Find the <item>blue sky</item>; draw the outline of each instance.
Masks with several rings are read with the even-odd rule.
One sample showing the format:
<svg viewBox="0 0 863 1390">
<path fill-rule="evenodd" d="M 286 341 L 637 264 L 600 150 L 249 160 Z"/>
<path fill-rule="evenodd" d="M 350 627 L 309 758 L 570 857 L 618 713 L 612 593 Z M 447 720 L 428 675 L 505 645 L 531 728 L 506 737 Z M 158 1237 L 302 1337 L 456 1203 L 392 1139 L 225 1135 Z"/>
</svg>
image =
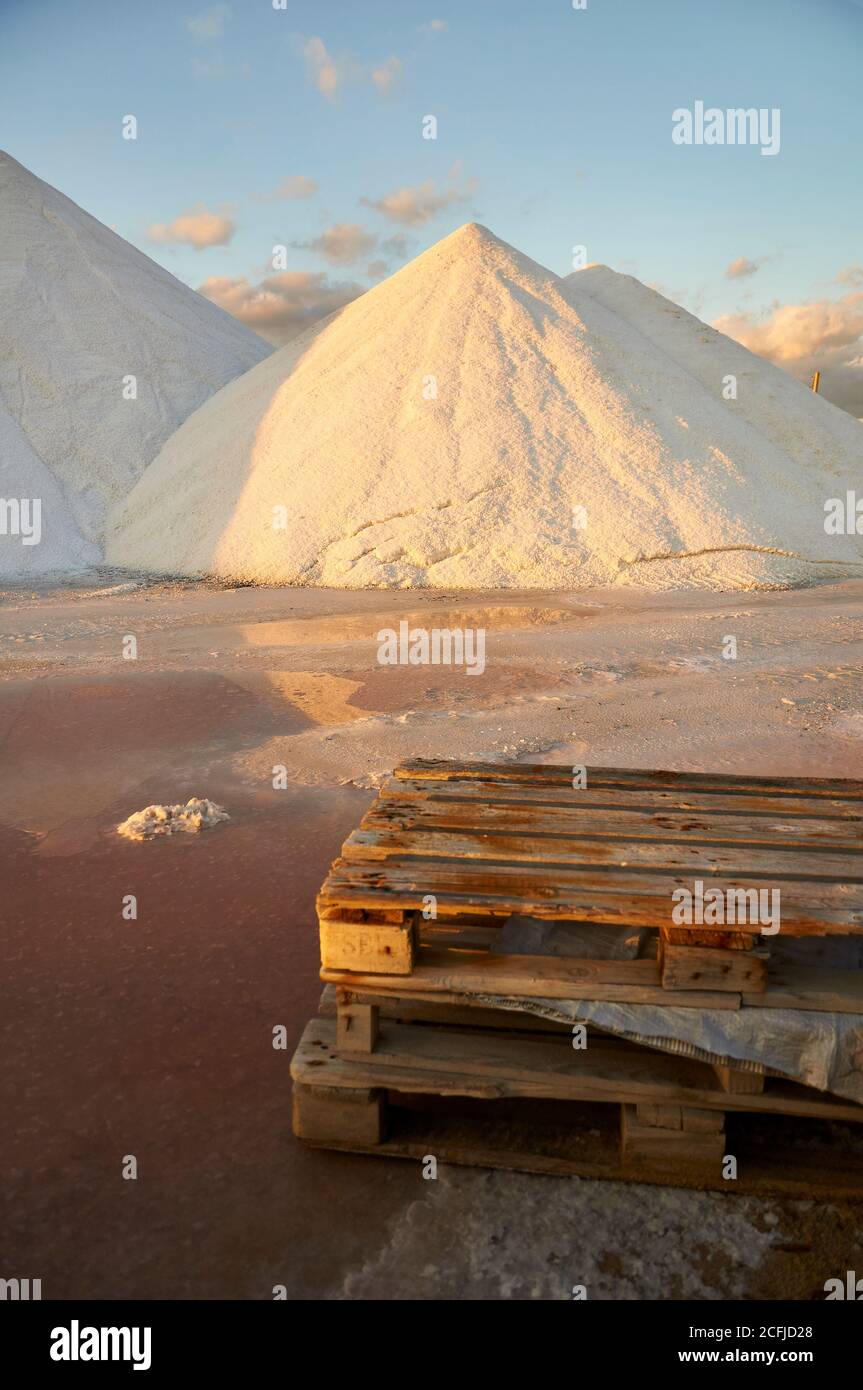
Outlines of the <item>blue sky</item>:
<svg viewBox="0 0 863 1390">
<path fill-rule="evenodd" d="M 315 274 L 309 292 L 344 283 L 365 286 L 467 220 L 477 220 L 558 273 L 570 269 L 571 247 L 658 286 L 709 321 L 736 315 L 741 335 L 762 333 L 761 350 L 783 355 L 764 328 L 787 332 L 773 317 L 783 306 L 820 305 L 797 346 L 837 354 L 837 370 L 861 348 L 855 337 L 863 207 L 861 190 L 863 10 L 860 0 L 655 0 L 591 0 L 579 11 L 567 0 L 428 0 L 288 0 L 283 11 L 267 0 L 130 3 L 126 0 L 0 0 L 0 127 L 4 149 L 192 285 L 238 281 L 234 304 L 241 312 L 266 276 L 274 243 L 288 245 L 288 271 Z M 774 158 L 750 146 L 680 147 L 671 141 L 672 110 L 699 101 L 719 107 L 781 108 L 781 152 Z M 200 249 L 178 238 L 198 224 L 175 224 L 179 216 L 206 210 L 217 218 L 212 235 L 229 239 Z M 260 199 L 297 175 L 318 185 L 310 197 Z M 424 141 L 420 124 L 427 113 L 438 117 L 438 139 Z M 136 115 L 138 139 L 121 139 L 121 119 Z M 354 233 L 318 240 L 332 227 L 360 228 Z M 726 268 L 738 259 L 749 272 L 730 279 Z M 401 188 L 415 195 L 372 207 Z"/>
</svg>

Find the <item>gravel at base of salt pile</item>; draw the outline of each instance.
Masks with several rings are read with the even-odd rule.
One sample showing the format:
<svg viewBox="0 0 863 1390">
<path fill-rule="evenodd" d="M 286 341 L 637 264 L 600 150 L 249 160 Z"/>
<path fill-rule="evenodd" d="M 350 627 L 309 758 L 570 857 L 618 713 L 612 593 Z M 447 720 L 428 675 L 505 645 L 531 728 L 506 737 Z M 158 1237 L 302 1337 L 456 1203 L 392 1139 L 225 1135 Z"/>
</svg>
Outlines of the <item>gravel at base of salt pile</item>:
<svg viewBox="0 0 863 1390">
<path fill-rule="evenodd" d="M 186 804 L 165 805 L 155 804 L 133 814 L 116 827 L 117 833 L 125 838 L 140 841 L 162 835 L 170 835 L 178 832 L 197 833 L 203 828 L 212 826 L 231 818 L 225 809 L 208 799 L 190 798 Z"/>
</svg>

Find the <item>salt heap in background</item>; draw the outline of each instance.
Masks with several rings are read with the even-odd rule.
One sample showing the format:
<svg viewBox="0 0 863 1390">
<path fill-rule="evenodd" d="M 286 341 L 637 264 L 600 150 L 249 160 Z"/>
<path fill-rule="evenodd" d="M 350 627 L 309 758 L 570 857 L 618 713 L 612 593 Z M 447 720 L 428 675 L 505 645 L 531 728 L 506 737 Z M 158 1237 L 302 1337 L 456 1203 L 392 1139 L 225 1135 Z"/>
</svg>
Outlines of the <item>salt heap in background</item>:
<svg viewBox="0 0 863 1390">
<path fill-rule="evenodd" d="M 861 538 L 825 536 L 824 502 L 859 483 L 863 433 L 857 422 L 737 345 L 691 320 L 710 342 L 692 363 L 689 325 L 667 327 L 667 302 L 612 272 L 562 280 L 475 224 L 469 224 L 227 386 L 186 420 L 112 517 L 106 553 L 113 563 L 157 572 L 333 586 L 547 587 L 637 583 L 658 587 L 744 587 L 863 573 Z M 722 399 L 723 377 L 739 378 L 738 401 Z"/>
<path fill-rule="evenodd" d="M 101 551 L 81 534 L 59 484 L 32 448 L 17 423 L 0 402 L 0 500 L 17 506 L 20 519 L 22 499 L 26 504 L 26 529 L 36 542 L 25 541 L 19 529 L 15 534 L 10 521 L 0 527 L 0 580 L 15 577 L 38 578 L 56 571 L 71 572 L 83 570 L 99 562 Z"/>
<path fill-rule="evenodd" d="M 81 538 L 99 541 L 108 508 L 121 500 L 175 428 L 211 394 L 272 352 L 272 347 L 214 304 L 196 293 L 9 156 L 0 151 L 0 301 L 3 329 L 0 356 L 0 405 L 18 428 L 17 444 L 6 422 L 4 439 L 12 448 L 3 458 L 15 472 L 16 497 L 41 497 L 44 529 L 41 545 L 26 548 L 0 537 L 5 573 L 70 569 L 99 557 L 99 549 L 80 545 Z M 123 399 L 123 377 L 137 378 L 137 400 Z"/>
</svg>

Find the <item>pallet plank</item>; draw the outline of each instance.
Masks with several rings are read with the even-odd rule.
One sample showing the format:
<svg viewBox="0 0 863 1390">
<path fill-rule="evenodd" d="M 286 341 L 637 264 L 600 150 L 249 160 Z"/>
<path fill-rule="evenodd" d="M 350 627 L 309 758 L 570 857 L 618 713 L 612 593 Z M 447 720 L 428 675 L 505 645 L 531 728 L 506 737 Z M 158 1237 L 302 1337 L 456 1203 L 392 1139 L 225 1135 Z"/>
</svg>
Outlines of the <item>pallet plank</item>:
<svg viewBox="0 0 863 1390">
<path fill-rule="evenodd" d="M 634 866 L 660 874 L 686 874 L 709 877 L 722 873 L 741 877 L 768 876 L 783 886 L 786 882 L 829 881 L 863 888 L 863 855 L 853 859 L 843 852 L 809 851 L 806 847 L 750 846 L 705 846 L 701 843 L 678 845 L 635 840 L 629 842 L 518 833 L 498 834 L 483 830 L 411 829 L 366 826 L 352 832 L 342 846 L 342 857 L 353 862 L 378 862 L 405 856 L 449 860 L 495 860 L 508 863 L 547 864 L 595 869 Z"/>
<path fill-rule="evenodd" d="M 485 952 L 472 953 L 422 950 L 413 974 L 395 980 L 380 974 L 321 969 L 322 981 L 389 995 L 443 995 L 463 1001 L 473 995 L 552 998 L 669 1005 L 669 995 L 662 990 L 656 961 L 643 960 L 618 962 L 580 961 L 557 957 L 496 956 Z M 798 1009 L 806 1011 L 863 1014 L 863 971 L 813 969 L 803 966 L 769 967 L 765 991 L 752 991 L 740 995 L 708 990 L 683 990 L 674 1000 L 674 1008 L 733 1009 L 740 1007 Z"/>
<path fill-rule="evenodd" d="M 444 992 L 454 994 L 525 998 L 589 999 L 593 1001 L 668 1004 L 668 993 L 662 989 L 658 963 L 654 960 L 611 961 L 575 960 L 570 958 L 494 955 L 487 952 L 453 952 L 431 948 L 420 951 L 412 974 L 387 983 L 388 977 L 376 973 L 321 968 L 320 980 L 353 988 L 378 989 L 385 993 Z M 740 1008 L 740 996 L 720 991 L 694 990 L 686 991 L 685 1006 L 727 1010 Z M 674 1001 L 676 1006 L 685 1004 L 682 996 Z"/>
<path fill-rule="evenodd" d="M 790 851 L 803 847 L 809 850 L 863 856 L 863 817 L 830 819 L 818 816 L 749 816 L 741 814 L 706 815 L 688 810 L 654 810 L 589 804 L 576 797 L 564 805 L 487 804 L 476 799 L 467 801 L 445 800 L 430 796 L 418 801 L 378 798 L 362 817 L 360 828 L 455 831 L 459 830 L 604 841 L 647 841 L 651 843 L 729 847 L 774 847 Z"/>
<path fill-rule="evenodd" d="M 863 779 L 761 777 L 744 774 L 692 772 L 685 771 L 602 767 L 598 766 L 589 770 L 596 778 L 614 786 L 660 786 L 706 788 L 717 786 L 731 788 L 737 791 L 758 790 L 765 787 L 835 794 L 840 789 L 847 795 L 863 798 Z M 567 764 L 496 764 L 418 758 L 406 760 L 393 771 L 398 779 L 463 780 L 477 779 L 485 781 L 519 782 L 524 781 L 561 781 L 571 783 L 571 770 Z"/>
<path fill-rule="evenodd" d="M 307 1084 L 352 1088 L 385 1088 L 400 1091 L 489 1098 L 509 1096 L 606 1101 L 610 1103 L 668 1103 L 738 1112 L 762 1112 L 863 1123 L 863 1107 L 789 1082 L 774 1081 L 761 1095 L 724 1093 L 708 1064 L 638 1047 L 605 1046 L 600 1040 L 578 1053 L 563 1042 L 519 1036 L 511 1049 L 501 1037 L 467 1030 L 385 1022 L 374 1053 L 347 1061 L 337 1055 L 335 1021 L 317 1018 L 309 1022 L 291 1064 L 291 1079 Z"/>
<path fill-rule="evenodd" d="M 422 908 L 427 895 L 435 896 L 439 915 L 469 910 L 520 913 L 550 919 L 578 919 L 656 928 L 671 924 L 672 892 L 678 887 L 692 889 L 692 879 L 680 873 L 637 873 L 632 868 L 535 866 L 478 861 L 413 860 L 408 856 L 389 858 L 383 865 L 336 859 L 319 896 L 318 909 L 333 906 Z M 863 933 L 863 886 L 795 879 L 782 886 L 782 931 L 788 935 Z M 778 885 L 772 877 L 717 875 L 711 876 L 710 889 L 770 888 Z"/>
<path fill-rule="evenodd" d="M 567 789 L 564 785 L 469 781 L 441 783 L 390 778 L 384 780 L 379 791 L 382 799 L 467 803 L 474 802 L 504 806 L 516 805 L 567 808 L 575 803 L 600 809 L 628 809 L 659 812 L 665 811 L 738 816 L 822 817 L 860 821 L 863 810 L 863 798 L 837 792 L 820 795 L 774 789 L 758 794 L 734 794 L 716 789 L 686 792 L 660 789 L 600 788 Z"/>
</svg>

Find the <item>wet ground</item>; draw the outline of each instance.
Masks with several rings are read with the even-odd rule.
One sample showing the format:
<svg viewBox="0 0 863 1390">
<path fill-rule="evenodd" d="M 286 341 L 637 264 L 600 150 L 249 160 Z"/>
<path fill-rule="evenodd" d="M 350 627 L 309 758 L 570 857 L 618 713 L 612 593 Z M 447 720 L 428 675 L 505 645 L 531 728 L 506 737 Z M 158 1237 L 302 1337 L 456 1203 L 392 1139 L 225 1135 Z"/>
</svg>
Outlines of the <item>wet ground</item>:
<svg viewBox="0 0 863 1390">
<path fill-rule="evenodd" d="M 862 1259 L 856 1215 L 848 1209 L 450 1169 L 428 1184 L 413 1164 L 305 1151 L 290 1136 L 290 1051 L 319 1000 L 314 895 L 343 839 L 359 820 L 377 777 L 405 755 L 484 757 L 860 777 L 863 773 L 863 583 L 784 594 L 427 595 L 203 588 L 189 585 L 14 594 L 0 606 L 0 854 L 2 937 L 3 1276 L 42 1278 L 44 1297 L 268 1297 L 279 1283 L 294 1297 L 569 1297 L 574 1282 L 600 1297 L 818 1297 L 825 1280 Z M 379 665 L 377 632 L 405 617 L 430 626 L 484 626 L 488 635 L 485 673 Z M 132 810 L 203 796 L 226 806 L 232 820 L 196 835 L 132 844 L 113 830 Z M 286 1025 L 288 1050 L 273 1050 L 273 1027 Z M 738 658 L 721 655 L 726 634 L 738 637 Z M 137 1180 L 123 1180 L 130 1154 L 137 1160 Z M 273 768 L 285 769 L 287 788 L 273 787 Z M 129 894 L 138 916 L 123 916 Z"/>
</svg>

